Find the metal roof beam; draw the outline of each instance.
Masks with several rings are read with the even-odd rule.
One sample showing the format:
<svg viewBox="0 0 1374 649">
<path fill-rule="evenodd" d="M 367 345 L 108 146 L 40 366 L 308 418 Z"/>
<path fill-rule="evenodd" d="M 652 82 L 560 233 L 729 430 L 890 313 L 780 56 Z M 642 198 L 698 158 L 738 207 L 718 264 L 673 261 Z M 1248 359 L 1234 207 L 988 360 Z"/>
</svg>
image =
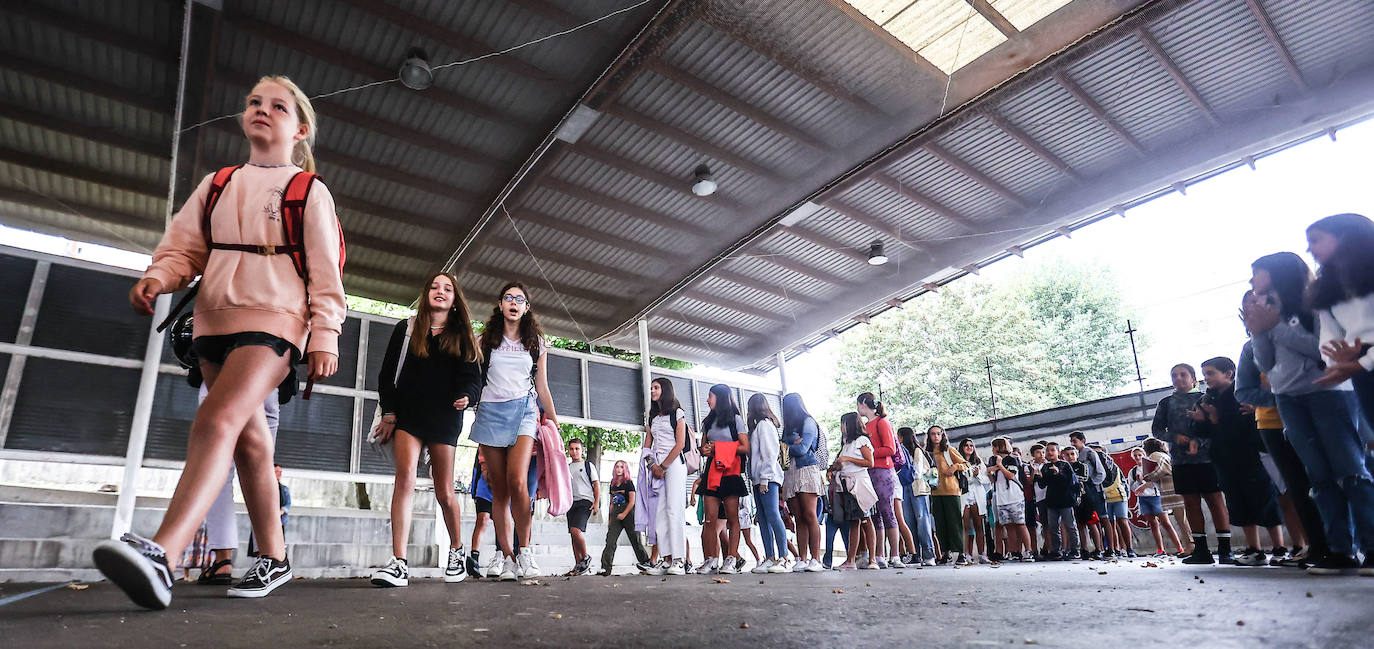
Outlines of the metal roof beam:
<svg viewBox="0 0 1374 649">
<path fill-rule="evenodd" d="M 1076 182 L 1082 182 L 1083 176 L 1060 158 L 1051 152 L 1043 145 L 994 110 L 989 109 L 984 113 L 984 117 L 1032 153 Z"/>
<path fill-rule="evenodd" d="M 689 326 L 698 327 L 744 338 L 750 338 L 757 333 L 736 326 L 703 317 L 693 317 L 685 312 L 669 309 L 663 309 L 654 313 L 651 317 L 655 316 L 678 322 Z"/>
<path fill-rule="evenodd" d="M 373 0 L 341 0 L 356 9 L 465 53 L 470 56 L 488 54 L 502 49 L 443 26 L 390 4 Z M 538 67 L 513 56 L 494 56 L 489 63 L 520 77 L 538 82 L 547 87 L 557 89 L 558 74 Z"/>
<path fill-rule="evenodd" d="M 1302 92 L 1309 92 L 1311 88 L 1298 66 L 1292 54 L 1283 40 L 1268 13 L 1259 0 L 1246 0 L 1247 5 L 1260 26 L 1266 38 L 1274 49 L 1286 71 Z"/>
<path fill-rule="evenodd" d="M 783 178 L 767 167 L 749 160 L 723 147 L 713 144 L 698 136 L 679 128 L 641 114 L 621 104 L 616 103 L 608 105 L 602 109 L 603 113 L 610 115 L 636 126 L 655 136 L 674 141 L 701 154 L 708 156 L 775 185 L 784 182 Z"/>
<path fill-rule="evenodd" d="M 991 5 L 988 0 L 966 0 L 974 9 L 998 29 L 1002 34 L 1008 38 L 1017 36 L 1020 32 L 1007 18 L 993 7 Z"/>
<path fill-rule="evenodd" d="M 165 227 L 160 215 L 147 217 L 119 210 L 114 210 L 70 200 L 57 198 L 21 189 L 0 187 L 0 201 L 23 205 L 34 208 L 67 213 L 115 225 L 135 228 L 151 232 L 161 233 Z"/>
<path fill-rule="evenodd" d="M 682 296 L 690 299 L 743 313 L 749 315 L 780 323 L 793 324 L 796 319 L 787 315 L 731 299 L 710 294 L 698 289 L 689 289 L 682 292 Z"/>
<path fill-rule="evenodd" d="M 844 0 L 826 0 L 827 3 L 854 22 L 860 25 L 885 44 L 933 78 L 943 80 L 948 76 L 936 66 L 886 29 Z"/>
<path fill-rule="evenodd" d="M 376 64 L 347 51 L 310 38 L 305 35 L 256 18 L 240 11 L 227 8 L 224 14 L 225 22 L 245 33 L 316 59 L 321 62 L 350 72 L 369 81 L 390 81 L 398 78 L 397 70 L 387 65 Z M 438 86 L 432 86 L 422 93 L 422 98 L 447 106 L 457 112 L 478 118 L 519 135 L 542 129 L 540 125 L 512 114 L 508 109 L 486 104 L 478 99 L 464 96 Z M 398 52 L 398 59 L 405 52 Z"/>
<path fill-rule="evenodd" d="M 798 141 L 822 152 L 831 152 L 831 146 L 810 133 L 739 98 L 687 72 L 669 64 L 659 58 L 646 63 L 645 68 L 681 86 L 792 140 Z"/>
<path fill-rule="evenodd" d="M 540 181 L 540 187 L 565 195 L 583 202 L 609 210 L 626 217 L 646 220 L 662 227 L 699 238 L 703 236 L 700 227 L 636 204 L 613 197 L 601 192 L 595 192 L 581 186 L 548 175 Z"/>
<path fill-rule="evenodd" d="M 529 245 L 528 251 L 521 242 L 503 239 L 487 243 L 488 246 L 513 252 L 527 256 L 532 255 L 541 262 L 552 263 L 621 281 L 627 281 L 633 284 L 659 279 L 622 268 L 582 258 L 572 254 L 535 245 Z"/>
<path fill-rule="evenodd" d="M 905 237 L 898 228 L 860 211 L 835 199 L 830 199 L 820 203 L 826 208 L 848 219 L 859 223 L 882 234 L 888 235 L 901 244 L 917 251 L 925 251 L 924 247 L 915 240 Z"/>
<path fill-rule="evenodd" d="M 896 178 L 882 171 L 875 171 L 869 175 L 869 179 L 887 188 L 913 203 L 939 217 L 968 231 L 977 231 L 979 228 L 974 222 L 912 187 L 906 185 Z"/>
<path fill-rule="evenodd" d="M 520 207 L 510 212 L 513 218 L 591 241 L 625 249 L 635 250 L 647 255 L 664 259 L 680 255 L 679 251 L 663 248 L 626 237 L 586 226 L 581 224 L 527 208 Z"/>
<path fill-rule="evenodd" d="M 1167 53 L 1146 27 L 1142 26 L 1136 32 L 1137 37 L 1154 58 L 1164 69 L 1194 105 L 1213 126 L 1219 125 L 1220 121 L 1215 111 L 1183 73 L 1176 63 Z"/>
<path fill-rule="evenodd" d="M 169 98 L 113 84 L 103 80 L 57 68 L 51 61 L 40 61 L 8 52 L 0 52 L 0 66 L 14 71 L 20 74 L 34 77 L 50 83 L 74 89 L 122 104 L 164 115 L 169 115 L 173 108 L 173 101 Z"/>
<path fill-rule="evenodd" d="M 1147 153 L 1146 148 L 1117 121 L 1092 97 L 1063 71 L 1056 68 L 1051 76 L 1079 103 L 1119 138 L 1130 146 L 1138 153 L 1143 155 Z"/>
<path fill-rule="evenodd" d="M 179 34 L 175 42 L 160 44 L 144 38 L 126 38 L 126 35 L 111 30 L 108 25 L 97 22 L 78 15 L 54 10 L 37 2 L 21 2 L 4 2 L 3 11 L 18 14 L 45 25 L 74 34 L 84 39 L 104 43 L 117 49 L 138 53 L 172 66 L 172 76 L 175 83 L 175 67 L 180 55 L 180 41 Z"/>
<path fill-rule="evenodd" d="M 712 27 L 771 61 L 776 65 L 838 100 L 843 102 L 863 113 L 873 115 L 885 114 L 878 107 L 848 88 L 823 78 L 822 74 L 812 69 L 802 56 L 773 47 L 767 47 L 756 42 L 755 34 L 748 31 L 745 25 L 728 20 L 708 12 L 703 15 L 702 20 Z"/>
<path fill-rule="evenodd" d="M 558 292 L 565 295 L 604 304 L 615 304 L 624 299 L 624 296 L 614 295 L 594 290 L 571 286 L 565 284 L 557 288 Z M 474 262 L 465 269 L 465 274 L 475 274 L 504 283 L 520 274 L 508 268 L 502 268 L 479 262 Z M 536 285 L 535 289 L 541 288 Z"/>
<path fill-rule="evenodd" d="M 796 302 L 811 307 L 821 306 L 829 302 L 815 299 L 796 291 L 789 291 L 783 286 L 756 279 L 735 271 L 724 269 L 717 269 L 707 276 L 730 282 L 747 288 L 778 297 L 791 302 Z"/>
<path fill-rule="evenodd" d="M 570 149 L 571 154 L 595 161 L 620 172 L 655 184 L 685 196 L 690 196 L 694 199 L 715 205 L 723 209 L 736 212 L 745 209 L 742 205 L 719 192 L 703 197 L 694 196 L 690 189 L 693 180 L 689 177 L 678 177 L 663 173 L 644 164 L 636 163 L 609 151 L 590 145 L 585 140 Z"/>
<path fill-rule="evenodd" d="M 1019 209 L 1026 210 L 1027 204 L 1023 198 L 974 167 L 966 161 L 953 154 L 942 146 L 933 142 L 926 145 L 926 150 L 945 163 L 977 183 L 999 195 Z"/>
<path fill-rule="evenodd" d="M 856 261 L 867 263 L 867 254 L 861 252 L 852 246 L 846 245 L 822 233 L 800 226 L 779 226 L 778 231 L 806 241 Z"/>
<path fill-rule="evenodd" d="M 830 285 L 840 287 L 847 287 L 850 282 L 833 274 L 812 267 L 781 255 L 769 254 L 765 252 L 759 258 L 766 262 Z"/>
<path fill-rule="evenodd" d="M 151 181 L 131 176 L 110 172 L 99 168 L 80 166 L 69 161 L 50 158 L 5 147 L 0 147 L 0 161 L 22 167 L 69 178 L 80 182 L 84 182 L 141 195 L 165 201 L 167 197 L 167 189 L 164 181 Z"/>
<path fill-rule="evenodd" d="M 32 126 L 107 145 L 124 150 L 164 160 L 170 160 L 171 148 L 170 141 L 156 141 L 129 135 L 113 126 L 107 127 L 93 126 L 65 119 L 52 114 L 0 103 L 0 119 L 8 119 Z M 164 199 L 167 191 L 164 185 L 162 192 Z"/>
</svg>

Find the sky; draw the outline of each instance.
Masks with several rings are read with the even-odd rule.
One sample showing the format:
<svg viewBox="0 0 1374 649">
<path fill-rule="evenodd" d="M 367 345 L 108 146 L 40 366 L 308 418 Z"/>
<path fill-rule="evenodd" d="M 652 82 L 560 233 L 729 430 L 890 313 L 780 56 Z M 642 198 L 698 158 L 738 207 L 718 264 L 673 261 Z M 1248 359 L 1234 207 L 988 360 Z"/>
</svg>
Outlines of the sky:
<svg viewBox="0 0 1374 649">
<path fill-rule="evenodd" d="M 1012 257 L 982 269 L 981 278 L 995 282 L 1014 277 L 1030 261 L 1055 258 L 1102 262 L 1113 270 L 1125 301 L 1140 317 L 1133 323 L 1146 344 L 1140 359 L 1146 389 L 1169 385 L 1168 368 L 1179 362 L 1198 363 L 1215 355 L 1237 357 L 1245 335 L 1236 315 L 1253 260 L 1267 253 L 1287 250 L 1300 253 L 1310 262 L 1304 235 L 1306 225 L 1324 216 L 1347 211 L 1374 216 L 1374 162 L 1374 123 L 1373 119 L 1339 130 L 1335 142 L 1325 136 L 1258 160 L 1254 171 L 1244 166 L 1188 187 L 1186 195 L 1172 193 L 1127 211 L 1125 218 L 1111 217 L 1025 251 L 1025 260 Z M 0 226 L 1 244 L 138 270 L 146 268 L 148 255 Z M 787 363 L 788 387 L 818 409 L 831 399 L 838 342 L 858 333 L 862 324 Z M 723 381 L 739 380 L 741 375 L 708 366 L 696 371 Z M 761 380 L 770 385 L 780 384 L 776 370 Z M 1135 390 L 1134 382 L 1122 386 L 1121 394 Z M 1129 340 L 1123 332 L 1120 344 L 1129 347 Z M 758 377 L 749 377 L 748 383 L 761 383 Z"/>
<path fill-rule="evenodd" d="M 1251 262 L 1263 255 L 1284 250 L 1299 253 L 1316 269 L 1306 249 L 1305 229 L 1313 220 L 1343 211 L 1374 215 L 1374 119 L 1338 131 L 1335 142 L 1325 136 L 1258 160 L 1254 170 L 1241 167 L 1188 187 L 1184 196 L 1174 192 L 1126 212 L 1125 218 L 1111 217 L 1025 251 L 1025 260 L 1012 257 L 982 269 L 981 278 L 995 282 L 1012 278 L 1034 260 L 1059 259 L 1102 262 L 1114 271 L 1123 299 L 1140 317 L 1132 323 L 1147 343 L 1140 359 L 1145 389 L 1169 386 L 1168 369 L 1180 361 L 1196 365 L 1213 356 L 1237 357 L 1246 337 L 1237 315 L 1241 295 L 1247 290 Z M 818 410 L 832 397 L 836 350 L 847 336 L 858 335 L 862 324 L 787 363 L 788 388 Z M 1120 393 L 1136 390 L 1133 378 Z M 1120 343 L 1129 348 L 1129 339 L 1123 332 Z M 778 381 L 775 371 L 769 381 Z"/>
</svg>

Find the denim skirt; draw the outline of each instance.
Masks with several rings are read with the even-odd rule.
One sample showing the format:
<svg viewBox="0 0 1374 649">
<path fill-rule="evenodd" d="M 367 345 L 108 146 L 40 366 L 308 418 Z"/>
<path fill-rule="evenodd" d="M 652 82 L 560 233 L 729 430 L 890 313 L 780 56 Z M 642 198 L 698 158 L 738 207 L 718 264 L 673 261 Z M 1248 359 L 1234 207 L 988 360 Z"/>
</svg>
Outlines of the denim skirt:
<svg viewBox="0 0 1374 649">
<path fill-rule="evenodd" d="M 500 402 L 481 402 L 478 406 L 476 415 L 469 434 L 469 439 L 477 444 L 495 447 L 509 447 L 514 446 L 519 436 L 537 437 L 537 429 L 539 409 L 535 396 L 531 395 L 526 397 Z"/>
</svg>

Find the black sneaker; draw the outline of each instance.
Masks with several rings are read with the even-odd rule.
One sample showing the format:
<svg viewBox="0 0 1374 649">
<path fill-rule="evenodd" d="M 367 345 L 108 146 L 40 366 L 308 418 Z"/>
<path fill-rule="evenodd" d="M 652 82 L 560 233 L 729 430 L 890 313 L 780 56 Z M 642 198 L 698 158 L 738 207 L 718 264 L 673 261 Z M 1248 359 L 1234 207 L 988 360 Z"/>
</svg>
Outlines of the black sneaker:
<svg viewBox="0 0 1374 649">
<path fill-rule="evenodd" d="M 639 572 L 647 574 L 649 570 L 653 568 L 655 565 L 647 561 L 635 563 L 635 567 Z"/>
<path fill-rule="evenodd" d="M 1217 555 L 1216 560 L 1218 564 L 1229 565 L 1234 565 L 1237 563 L 1235 555 L 1229 552 L 1219 552 Z"/>
<path fill-rule="evenodd" d="M 1306 569 L 1309 575 L 1340 575 L 1350 571 L 1360 569 L 1361 565 L 1353 555 L 1332 552 Z"/>
<path fill-rule="evenodd" d="M 1104 557 L 1101 551 L 1094 550 L 1085 557 L 1088 560 L 1094 560 L 1092 561 L 1100 560 Z"/>
<path fill-rule="evenodd" d="M 447 583 L 456 583 L 461 582 L 468 576 L 465 568 L 466 560 L 466 554 L 463 548 L 449 548 L 447 563 L 444 574 L 444 581 Z"/>
<path fill-rule="evenodd" d="M 403 587 L 408 585 L 408 563 L 406 559 L 396 557 L 392 557 L 388 564 L 374 573 L 371 579 L 372 585 L 378 587 Z"/>
<path fill-rule="evenodd" d="M 1247 548 L 1234 558 L 1237 565 L 1253 567 L 1264 566 L 1268 564 L 1268 557 L 1263 551 L 1256 548 Z"/>
<path fill-rule="evenodd" d="M 1194 552 L 1182 559 L 1181 563 L 1191 565 L 1209 565 L 1217 562 L 1209 548 L 1199 545 L 1195 547 Z"/>
<path fill-rule="evenodd" d="M 158 610 L 167 608 L 171 600 L 172 575 L 167 563 L 165 550 L 150 540 L 131 533 L 124 533 L 118 541 L 107 541 L 100 544 L 93 552 L 93 559 L 97 567 L 104 576 L 126 593 L 135 604 L 149 609 Z"/>
<path fill-rule="evenodd" d="M 1274 566 L 1279 566 L 1283 565 L 1283 561 L 1289 557 L 1289 552 L 1287 548 L 1282 546 L 1277 546 L 1272 548 L 1269 554 L 1271 555 L 1269 562 L 1269 565 Z"/>
<path fill-rule="evenodd" d="M 289 563 L 285 560 L 278 560 L 270 556 L 260 555 L 252 567 L 244 577 L 233 587 L 229 589 L 226 594 L 230 597 L 247 598 L 260 598 L 266 596 L 279 587 L 291 580 L 292 572 Z"/>
<path fill-rule="evenodd" d="M 587 555 L 577 566 L 577 575 L 587 575 L 592 573 L 591 562 L 591 557 Z"/>
<path fill-rule="evenodd" d="M 482 572 L 479 557 L 479 552 L 474 550 L 466 557 L 465 568 L 468 576 L 479 580 L 482 576 Z"/>
</svg>

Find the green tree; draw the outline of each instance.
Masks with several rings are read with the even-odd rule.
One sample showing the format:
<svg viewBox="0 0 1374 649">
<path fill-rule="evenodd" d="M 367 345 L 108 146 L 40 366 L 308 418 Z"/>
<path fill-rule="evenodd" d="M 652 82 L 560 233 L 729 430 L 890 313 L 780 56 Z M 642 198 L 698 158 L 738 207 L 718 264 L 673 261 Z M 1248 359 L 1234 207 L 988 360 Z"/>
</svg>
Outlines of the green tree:
<svg viewBox="0 0 1374 649">
<path fill-rule="evenodd" d="M 1017 279 L 997 285 L 971 276 L 876 319 L 846 336 L 836 356 L 836 391 L 825 413 L 832 414 L 854 410 L 853 398 L 862 391 L 880 392 L 893 421 L 919 428 L 934 424 L 953 426 L 992 418 L 986 363 L 991 362 L 998 418 L 1108 396 L 1122 388 L 1132 365 L 1128 342 L 1120 332 L 1128 315 L 1109 272 L 1103 267 L 1052 263 L 1026 269 Z"/>
</svg>

